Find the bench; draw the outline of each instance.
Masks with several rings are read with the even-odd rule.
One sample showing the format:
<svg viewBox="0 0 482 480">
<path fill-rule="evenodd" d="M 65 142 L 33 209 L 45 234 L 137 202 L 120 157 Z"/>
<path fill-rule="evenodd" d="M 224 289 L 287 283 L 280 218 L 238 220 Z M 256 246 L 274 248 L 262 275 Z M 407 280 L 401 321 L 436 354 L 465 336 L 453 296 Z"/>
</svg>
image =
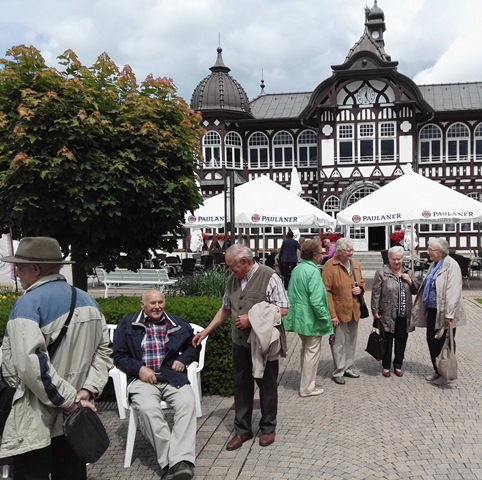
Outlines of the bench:
<svg viewBox="0 0 482 480">
<path fill-rule="evenodd" d="M 157 287 L 161 292 L 165 286 L 169 286 L 174 284 L 178 281 L 169 279 L 168 272 L 164 269 L 139 269 L 135 272 L 127 269 L 117 269 L 111 272 L 108 272 L 102 268 L 96 267 L 95 271 L 100 283 L 102 283 L 105 287 L 104 298 L 108 298 L 109 290 L 110 287 L 114 287 L 117 294 L 117 287 L 124 285 L 149 285 Z"/>
</svg>

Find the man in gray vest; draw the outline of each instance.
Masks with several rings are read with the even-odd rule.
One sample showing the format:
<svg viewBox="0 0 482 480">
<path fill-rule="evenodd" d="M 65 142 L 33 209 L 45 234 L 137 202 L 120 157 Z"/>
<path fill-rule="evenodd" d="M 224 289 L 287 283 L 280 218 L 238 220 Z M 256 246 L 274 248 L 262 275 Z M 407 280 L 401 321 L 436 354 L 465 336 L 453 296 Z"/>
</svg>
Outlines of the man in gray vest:
<svg viewBox="0 0 482 480">
<path fill-rule="evenodd" d="M 263 377 L 254 379 L 251 351 L 251 345 L 247 342 L 251 329 L 248 312 L 254 305 L 264 301 L 279 307 L 281 316 L 287 315 L 289 304 L 287 296 L 280 277 L 271 268 L 255 263 L 253 259 L 253 253 L 246 245 L 234 244 L 226 251 L 225 262 L 232 274 L 227 284 L 222 305 L 209 325 L 193 338 L 193 345 L 197 346 L 208 335 L 221 325 L 231 316 L 233 320 L 232 342 L 233 372 L 235 407 L 235 436 L 227 443 L 226 450 L 234 450 L 242 446 L 244 442 L 253 438 L 252 419 L 255 379 L 260 391 L 260 404 L 261 412 L 259 445 L 265 447 L 275 442 L 278 399 L 277 382 L 279 366 L 278 360 L 267 361 Z"/>
</svg>

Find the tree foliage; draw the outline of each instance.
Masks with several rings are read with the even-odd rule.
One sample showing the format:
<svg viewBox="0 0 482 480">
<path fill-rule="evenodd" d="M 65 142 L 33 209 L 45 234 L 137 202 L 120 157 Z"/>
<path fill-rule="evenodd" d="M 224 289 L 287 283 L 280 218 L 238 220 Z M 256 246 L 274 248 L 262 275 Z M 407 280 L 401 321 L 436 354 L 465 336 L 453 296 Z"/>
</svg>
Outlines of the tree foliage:
<svg viewBox="0 0 482 480">
<path fill-rule="evenodd" d="M 102 54 L 91 67 L 84 67 L 71 49 L 59 56 L 60 70 L 48 67 L 38 50 L 33 47 L 17 46 L 8 51 L 5 58 L 0 60 L 0 221 L 18 236 L 47 235 L 58 239 L 65 254 L 69 251 L 73 259 L 86 269 L 100 263 L 112 270 L 124 251 L 132 266 L 138 265 L 150 248 L 165 248 L 174 245 L 173 237 L 166 237 L 167 232 L 176 235 L 183 234 L 182 224 L 185 211 L 195 209 L 202 201 L 195 183 L 202 130 L 200 115 L 192 111 L 182 99 L 176 96 L 176 89 L 170 79 L 149 76 L 139 85 L 129 65 L 120 70 L 106 53 Z"/>
</svg>

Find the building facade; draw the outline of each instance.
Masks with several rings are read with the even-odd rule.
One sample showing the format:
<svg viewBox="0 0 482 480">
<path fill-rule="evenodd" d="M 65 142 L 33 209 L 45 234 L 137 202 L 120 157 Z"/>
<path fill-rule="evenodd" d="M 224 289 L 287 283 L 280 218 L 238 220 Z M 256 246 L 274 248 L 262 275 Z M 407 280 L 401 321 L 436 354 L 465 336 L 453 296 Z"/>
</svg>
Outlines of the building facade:
<svg viewBox="0 0 482 480">
<path fill-rule="evenodd" d="M 384 13 L 375 0 L 374 7 L 365 9 L 365 28 L 362 36 L 350 50 L 342 64 L 332 66 L 332 75 L 321 83 L 313 92 L 270 94 L 264 92 L 263 81 L 260 95 L 250 101 L 241 85 L 231 76 L 223 61 L 221 48 L 210 74 L 199 83 L 192 96 L 191 107 L 203 115 L 206 132 L 202 142 L 201 187 L 205 198 L 222 192 L 227 171 L 235 170 L 238 182 L 248 181 L 262 174 L 289 188 L 292 166 L 297 168 L 303 190 L 302 197 L 333 216 L 338 212 L 399 176 L 408 168 L 482 202 L 482 82 L 459 84 L 418 85 L 397 70 L 397 63 L 385 51 L 384 33 L 386 28 Z M 456 224 L 423 224 L 416 226 L 421 248 L 431 236 L 445 236 L 454 250 L 469 251 L 480 247 L 480 227 L 477 222 Z M 396 227 L 339 227 L 341 233 L 353 239 L 358 251 L 381 250 L 390 246 L 389 236 Z M 267 229 L 268 248 L 278 248 L 285 232 L 281 229 Z M 301 235 L 309 237 L 320 232 L 307 229 Z M 259 231 L 240 232 L 252 239 Z"/>
</svg>

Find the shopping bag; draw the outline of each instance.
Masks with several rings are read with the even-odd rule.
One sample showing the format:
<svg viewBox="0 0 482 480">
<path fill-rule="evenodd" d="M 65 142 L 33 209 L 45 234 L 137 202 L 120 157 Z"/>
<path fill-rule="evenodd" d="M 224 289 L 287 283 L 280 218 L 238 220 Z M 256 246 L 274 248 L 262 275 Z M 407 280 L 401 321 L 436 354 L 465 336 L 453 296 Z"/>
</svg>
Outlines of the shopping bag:
<svg viewBox="0 0 482 480">
<path fill-rule="evenodd" d="M 436 359 L 436 367 L 439 374 L 444 378 L 449 381 L 457 379 L 457 360 L 455 354 L 453 340 L 453 330 L 450 325 L 449 332 L 446 336 L 445 342 L 439 355 Z"/>
</svg>

